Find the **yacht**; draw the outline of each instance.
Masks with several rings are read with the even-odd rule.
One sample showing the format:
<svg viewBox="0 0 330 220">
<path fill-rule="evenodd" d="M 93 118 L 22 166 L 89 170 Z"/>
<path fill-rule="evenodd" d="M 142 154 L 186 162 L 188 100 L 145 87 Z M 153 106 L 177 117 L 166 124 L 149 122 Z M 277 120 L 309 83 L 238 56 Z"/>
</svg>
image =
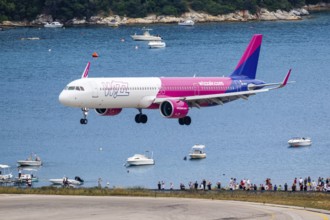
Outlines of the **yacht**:
<svg viewBox="0 0 330 220">
<path fill-rule="evenodd" d="M 311 138 L 305 137 L 295 137 L 291 139 L 288 142 L 288 143 L 291 147 L 306 146 L 310 146 L 312 143 Z"/>
<path fill-rule="evenodd" d="M 149 48 L 162 48 L 166 47 L 166 43 L 162 41 L 150 41 L 148 44 Z"/>
<path fill-rule="evenodd" d="M 128 166 L 132 166 L 149 165 L 154 165 L 153 152 L 151 157 L 149 157 L 143 154 L 136 154 L 133 156 L 128 158 L 127 160 L 127 164 Z"/>
<path fill-rule="evenodd" d="M 191 159 L 201 159 L 206 158 L 206 153 L 204 152 L 205 146 L 205 145 L 198 144 L 193 146 L 189 155 Z"/>
<path fill-rule="evenodd" d="M 48 21 L 44 26 L 44 27 L 49 28 L 59 28 L 64 27 L 62 26 L 64 25 L 59 22 L 55 21 L 55 22 L 48 23 Z"/>
<path fill-rule="evenodd" d="M 141 35 L 135 34 L 130 36 L 134 39 L 132 40 L 139 41 L 161 41 L 162 39 L 159 35 L 155 36 L 157 35 L 151 35 L 149 31 L 153 30 L 151 29 L 143 28 L 144 33 Z"/>
<path fill-rule="evenodd" d="M 178 24 L 178 25 L 183 26 L 193 26 L 195 24 L 193 20 L 189 19 L 186 20 L 177 22 L 179 23 Z"/>
</svg>

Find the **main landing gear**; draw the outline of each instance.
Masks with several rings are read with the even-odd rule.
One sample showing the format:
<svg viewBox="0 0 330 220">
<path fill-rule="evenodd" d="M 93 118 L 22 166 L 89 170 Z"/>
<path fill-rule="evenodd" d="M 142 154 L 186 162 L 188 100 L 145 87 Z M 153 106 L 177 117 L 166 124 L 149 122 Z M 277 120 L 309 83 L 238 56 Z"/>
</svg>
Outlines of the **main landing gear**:
<svg viewBox="0 0 330 220">
<path fill-rule="evenodd" d="M 135 122 L 137 123 L 141 123 L 145 124 L 147 121 L 148 120 L 147 115 L 143 114 L 142 115 L 142 111 L 141 109 L 137 109 L 139 110 L 139 115 L 138 113 L 135 117 Z"/>
<path fill-rule="evenodd" d="M 83 124 L 87 124 L 88 122 L 87 117 L 89 109 L 87 108 L 83 108 L 81 109 L 83 113 L 83 117 L 84 118 L 80 119 L 80 123 Z"/>
<path fill-rule="evenodd" d="M 179 124 L 182 125 L 190 125 L 191 123 L 191 118 L 188 116 L 184 116 L 186 117 L 180 118 L 178 120 Z"/>
</svg>

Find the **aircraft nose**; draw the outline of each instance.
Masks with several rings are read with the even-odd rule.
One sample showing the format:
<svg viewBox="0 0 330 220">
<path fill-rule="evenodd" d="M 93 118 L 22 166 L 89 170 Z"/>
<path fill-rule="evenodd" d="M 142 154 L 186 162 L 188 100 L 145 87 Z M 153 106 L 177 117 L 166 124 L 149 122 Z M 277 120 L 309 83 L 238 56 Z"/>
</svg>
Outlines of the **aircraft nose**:
<svg viewBox="0 0 330 220">
<path fill-rule="evenodd" d="M 64 105 L 68 105 L 68 100 L 69 102 L 67 94 L 65 93 L 67 92 L 62 91 L 59 96 L 59 102 Z"/>
</svg>

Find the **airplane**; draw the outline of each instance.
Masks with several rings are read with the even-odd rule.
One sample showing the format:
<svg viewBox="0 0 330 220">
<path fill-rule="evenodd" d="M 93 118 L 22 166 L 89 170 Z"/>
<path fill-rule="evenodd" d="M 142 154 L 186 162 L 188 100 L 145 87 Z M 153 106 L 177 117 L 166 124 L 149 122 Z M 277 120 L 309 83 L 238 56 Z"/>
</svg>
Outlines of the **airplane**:
<svg viewBox="0 0 330 220">
<path fill-rule="evenodd" d="M 246 100 L 251 96 L 259 93 L 281 88 L 287 85 L 291 70 L 290 69 L 281 83 L 266 83 L 256 78 L 257 67 L 262 40 L 262 34 L 255 34 L 252 38 L 249 44 L 233 72 L 227 77 L 118 77 L 96 78 L 88 77 L 90 62 L 88 62 L 81 78 L 70 82 L 59 95 L 59 102 L 66 106 L 81 108 L 83 116 L 80 121 L 81 124 L 88 124 L 87 116 L 90 109 L 95 109 L 96 113 L 101 116 L 114 116 L 120 114 L 123 108 L 136 108 L 139 112 L 135 117 L 136 123 L 146 123 L 148 119 L 146 115 L 141 112 L 145 109 L 158 109 L 163 117 L 173 119 L 177 119 L 180 125 L 191 125 L 191 117 L 187 115 L 192 107 L 198 108 L 213 106 L 222 105 L 235 100 L 242 99 Z"/>
</svg>

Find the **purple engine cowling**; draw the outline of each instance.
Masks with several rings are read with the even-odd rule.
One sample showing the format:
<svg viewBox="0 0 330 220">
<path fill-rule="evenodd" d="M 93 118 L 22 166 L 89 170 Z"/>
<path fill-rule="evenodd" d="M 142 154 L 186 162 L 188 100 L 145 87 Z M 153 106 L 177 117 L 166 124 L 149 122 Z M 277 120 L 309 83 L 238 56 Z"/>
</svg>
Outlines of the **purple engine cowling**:
<svg viewBox="0 0 330 220">
<path fill-rule="evenodd" d="M 161 115 L 167 118 L 182 118 L 186 116 L 188 114 L 189 108 L 188 104 L 186 102 L 178 100 L 168 100 L 161 103 L 160 108 Z"/>
<path fill-rule="evenodd" d="M 105 116 L 111 116 L 118 115 L 122 110 L 122 108 L 111 108 L 107 109 L 105 108 L 101 108 L 99 109 L 95 109 L 95 111 L 96 111 L 98 115 Z"/>
</svg>

